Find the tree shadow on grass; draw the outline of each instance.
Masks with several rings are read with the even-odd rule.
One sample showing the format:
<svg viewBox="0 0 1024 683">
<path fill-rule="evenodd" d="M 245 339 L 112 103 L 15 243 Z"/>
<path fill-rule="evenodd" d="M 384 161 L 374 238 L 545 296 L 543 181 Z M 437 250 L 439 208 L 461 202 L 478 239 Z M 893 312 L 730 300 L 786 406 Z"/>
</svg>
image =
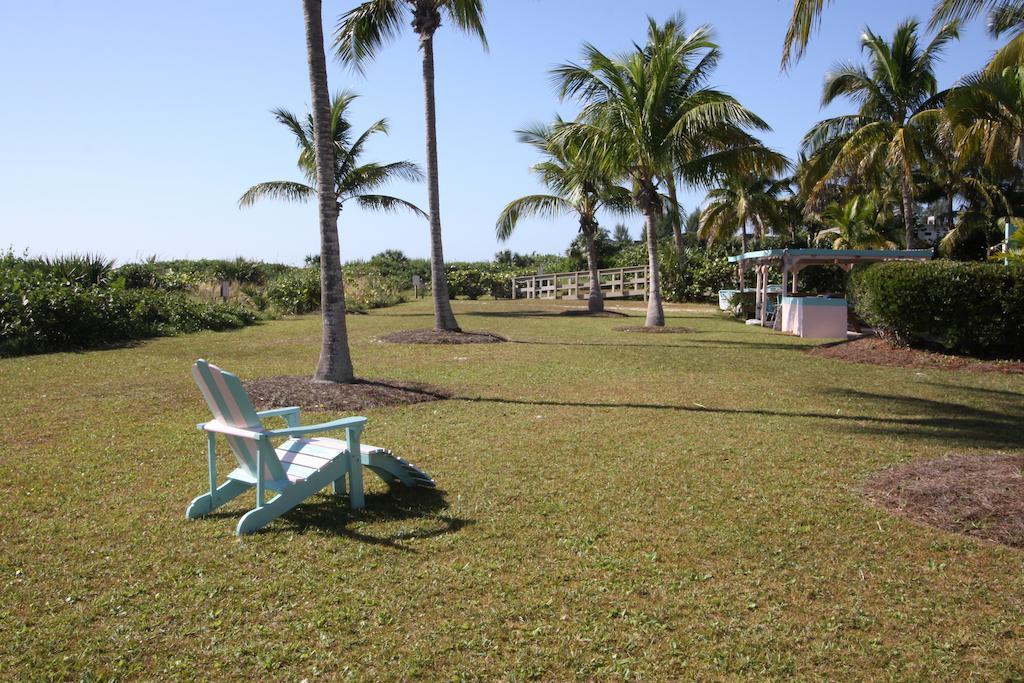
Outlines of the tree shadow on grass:
<svg viewBox="0 0 1024 683">
<path fill-rule="evenodd" d="M 450 399 L 478 403 L 605 409 L 654 410 L 758 418 L 762 417 L 806 419 L 820 421 L 823 435 L 837 426 L 855 433 L 867 433 L 925 440 L 962 447 L 1023 448 L 1021 426 L 1024 422 L 1024 404 L 989 410 L 951 401 L 941 401 L 903 396 L 889 396 L 839 389 L 825 393 L 872 403 L 880 409 L 880 414 L 849 414 L 841 412 L 789 411 L 779 409 L 739 408 L 635 402 L 606 403 L 581 401 L 455 396 Z"/>
<path fill-rule="evenodd" d="M 514 318 L 560 318 L 560 311 L 530 310 L 524 311 L 463 311 L 459 312 L 459 316 L 474 317 Z"/>
<path fill-rule="evenodd" d="M 958 446 L 1019 449 L 1024 447 L 1024 401 L 994 400 L 989 408 L 954 401 L 903 395 L 881 394 L 846 388 L 835 388 L 826 393 L 846 399 L 852 399 L 874 406 L 887 416 L 863 420 L 869 424 L 857 426 L 856 431 L 904 438 L 925 439 Z M 987 390 L 951 385 L 949 390 L 988 394 Z"/>
<path fill-rule="evenodd" d="M 645 343 L 580 342 L 568 341 L 549 341 L 510 339 L 509 343 L 548 346 L 570 346 L 597 347 L 621 349 L 626 348 L 675 348 L 684 349 L 721 348 L 725 349 L 740 347 L 764 350 L 802 350 L 808 348 L 804 345 L 769 342 L 762 343 L 757 342 L 694 338 L 689 335 L 707 334 L 698 330 L 686 334 L 686 343 L 676 344 L 667 344 L 655 342 Z"/>
</svg>

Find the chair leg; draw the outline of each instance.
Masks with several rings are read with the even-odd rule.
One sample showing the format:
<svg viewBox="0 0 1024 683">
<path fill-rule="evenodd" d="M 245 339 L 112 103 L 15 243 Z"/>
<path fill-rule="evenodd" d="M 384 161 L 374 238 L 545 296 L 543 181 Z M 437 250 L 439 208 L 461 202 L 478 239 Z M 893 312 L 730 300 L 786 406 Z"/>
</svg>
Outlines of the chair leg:
<svg viewBox="0 0 1024 683">
<path fill-rule="evenodd" d="M 212 493 L 206 493 L 196 497 L 186 510 L 186 519 L 197 519 L 209 513 L 245 492 L 251 485 L 229 479 L 220 486 Z"/>
<path fill-rule="evenodd" d="M 342 476 L 332 482 L 332 493 L 336 496 L 340 496 L 344 493 L 345 489 L 345 475 L 343 474 Z"/>
<path fill-rule="evenodd" d="M 319 491 L 343 478 L 345 469 L 348 465 L 348 458 L 340 458 L 324 469 L 312 475 L 305 482 L 291 484 L 262 506 L 249 511 L 240 520 L 236 528 L 236 534 L 240 536 L 257 531 Z"/>
</svg>

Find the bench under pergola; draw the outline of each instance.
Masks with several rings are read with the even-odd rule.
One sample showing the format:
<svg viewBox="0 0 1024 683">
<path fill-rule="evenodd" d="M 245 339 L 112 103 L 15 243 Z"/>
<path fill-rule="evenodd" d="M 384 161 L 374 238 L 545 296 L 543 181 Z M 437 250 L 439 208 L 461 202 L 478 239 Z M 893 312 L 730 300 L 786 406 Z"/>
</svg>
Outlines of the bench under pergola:
<svg viewBox="0 0 1024 683">
<path fill-rule="evenodd" d="M 817 265 L 836 265 L 849 272 L 856 264 L 898 260 L 925 261 L 933 259 L 932 249 L 906 250 L 853 250 L 815 249 L 773 249 L 745 253 L 728 257 L 729 262 L 737 264 L 739 274 L 741 291 L 745 291 L 743 274 L 747 268 L 753 267 L 756 276 L 755 293 L 755 312 L 757 324 L 765 325 L 767 321 L 767 305 L 769 270 L 773 266 L 781 270 L 782 280 L 783 308 L 787 302 L 787 294 L 796 294 L 798 290 L 798 275 L 804 268 Z M 834 300 L 838 306 L 840 300 L 845 305 L 845 299 Z"/>
</svg>

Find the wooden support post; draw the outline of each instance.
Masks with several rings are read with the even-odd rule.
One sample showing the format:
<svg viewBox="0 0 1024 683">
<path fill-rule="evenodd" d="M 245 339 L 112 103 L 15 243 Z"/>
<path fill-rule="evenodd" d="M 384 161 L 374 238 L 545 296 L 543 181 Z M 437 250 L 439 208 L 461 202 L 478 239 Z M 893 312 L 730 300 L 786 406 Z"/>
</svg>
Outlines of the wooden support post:
<svg viewBox="0 0 1024 683">
<path fill-rule="evenodd" d="M 346 439 L 349 452 L 349 463 L 348 478 L 350 505 L 351 509 L 362 509 L 365 505 L 362 469 L 363 465 L 362 460 L 360 442 L 362 427 L 360 426 L 346 428 Z"/>
<path fill-rule="evenodd" d="M 763 271 L 761 266 L 757 265 L 754 267 L 755 273 L 755 304 L 754 317 L 759 319 L 762 306 L 762 287 Z"/>
<path fill-rule="evenodd" d="M 768 266 L 761 266 L 762 274 L 762 289 L 761 302 L 760 317 L 761 325 L 764 326 L 767 324 L 768 292 L 768 281 L 769 277 Z"/>
</svg>

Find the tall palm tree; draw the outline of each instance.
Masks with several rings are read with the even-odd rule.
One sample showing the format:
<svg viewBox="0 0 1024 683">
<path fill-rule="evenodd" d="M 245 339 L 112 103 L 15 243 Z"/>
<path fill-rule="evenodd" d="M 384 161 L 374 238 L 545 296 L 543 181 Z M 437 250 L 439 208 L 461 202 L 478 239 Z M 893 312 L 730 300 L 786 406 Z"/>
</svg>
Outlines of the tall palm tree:
<svg viewBox="0 0 1024 683">
<path fill-rule="evenodd" d="M 646 45 L 618 58 L 609 57 L 590 44 L 583 46 L 584 64 L 567 63 L 552 71 L 563 98 L 577 98 L 584 103 L 577 124 L 565 128 L 566 135 L 581 136 L 603 147 L 619 171 L 632 181 L 634 204 L 645 217 L 650 277 L 646 326 L 664 326 L 664 315 L 660 285 L 658 244 L 654 222 L 662 215 L 662 200 L 658 189 L 665 179 L 677 175 L 692 184 L 708 184 L 726 163 L 738 164 L 743 155 L 710 146 L 709 141 L 737 138 L 743 127 L 765 129 L 769 126 L 731 97 L 704 84 L 718 54 L 710 29 L 704 26 L 687 35 L 680 15 L 660 25 L 650 18 Z"/>
<path fill-rule="evenodd" d="M 558 139 L 554 130 L 565 125 L 560 119 L 553 126 L 539 125 L 519 132 L 519 140 L 535 147 L 543 154 L 544 160 L 532 168 L 552 194 L 529 195 L 512 201 L 501 213 L 496 224 L 496 237 L 503 242 L 509 238 L 520 220 L 527 217 L 553 218 L 562 215 L 572 214 L 578 218 L 580 232 L 586 242 L 587 260 L 591 283 L 587 309 L 594 313 L 604 310 L 598 270 L 596 239 L 599 227 L 597 216 L 598 210 L 605 209 L 621 214 L 628 213 L 633 203 L 629 191 L 616 184 L 614 176 L 609 175 L 609 162 L 598 155 L 599 146 L 585 144 L 577 139 Z"/>
<path fill-rule="evenodd" d="M 384 164 L 374 162 L 359 164 L 366 144 L 376 134 L 388 134 L 388 125 L 385 119 L 378 120 L 362 133 L 353 139 L 353 130 L 347 114 L 351 104 L 357 96 L 350 92 L 342 92 L 333 97 L 329 120 L 334 157 L 333 182 L 336 205 L 339 215 L 346 202 L 353 200 L 364 209 L 391 211 L 404 209 L 426 218 L 426 213 L 410 202 L 391 196 L 374 193 L 376 189 L 397 178 L 417 182 L 422 180 L 423 174 L 417 165 L 409 161 L 401 161 Z M 250 207 L 262 198 L 306 202 L 317 196 L 316 155 L 314 147 L 315 130 L 312 115 L 307 115 L 303 121 L 286 109 L 277 109 L 272 112 L 276 119 L 292 133 L 299 149 L 298 167 L 307 182 L 278 180 L 260 183 L 249 188 L 239 199 L 239 207 Z"/>
<path fill-rule="evenodd" d="M 738 229 L 740 232 L 743 253 L 748 251 L 748 227 L 753 227 L 756 236 L 763 238 L 781 216 L 780 194 L 787 188 L 788 181 L 757 175 L 729 173 L 725 175 L 720 186 L 712 189 L 708 192 L 706 205 L 701 214 L 698 236 L 710 242 L 732 238 Z"/>
<path fill-rule="evenodd" d="M 844 96 L 858 105 L 858 113 L 831 118 L 816 124 L 805 137 L 803 144 L 806 152 L 827 162 L 828 169 L 809 193 L 812 200 L 831 182 L 843 177 L 863 176 L 868 171 L 885 167 L 895 172 L 899 181 L 906 246 L 910 248 L 914 233 L 913 175 L 915 166 L 924 159 L 924 133 L 932 129 L 927 123 L 935 117 L 940 101 L 934 67 L 946 45 L 958 37 L 958 24 L 954 22 L 943 27 L 923 50 L 920 45 L 917 22 L 909 19 L 898 26 L 891 42 L 867 29 L 862 38 L 862 47 L 868 54 L 868 67 L 846 63 L 837 64 L 827 76 L 822 101 L 823 107 Z"/>
<path fill-rule="evenodd" d="M 487 43 L 483 25 L 483 0 L 367 0 L 342 16 L 336 31 L 335 41 L 336 55 L 344 62 L 358 69 L 369 59 L 373 58 L 385 43 L 396 37 L 403 22 L 411 16 L 411 27 L 418 37 L 421 54 L 425 99 L 428 195 L 431 239 L 431 271 L 435 324 L 437 330 L 460 331 L 450 305 L 442 242 L 438 175 L 434 59 L 433 42 L 435 33 L 444 18 L 463 31 L 477 35 L 486 49 Z"/>
<path fill-rule="evenodd" d="M 321 273 L 321 307 L 323 322 L 321 351 L 314 379 L 326 382 L 350 383 L 355 379 L 348 342 L 345 314 L 345 299 L 340 259 L 340 249 L 337 226 L 338 211 L 335 192 L 323 191 L 333 185 L 335 162 L 330 123 L 330 97 L 328 87 L 322 21 L 321 0 L 302 0 L 312 104 L 314 162 L 318 202 L 321 249 L 320 267 Z"/>
</svg>

